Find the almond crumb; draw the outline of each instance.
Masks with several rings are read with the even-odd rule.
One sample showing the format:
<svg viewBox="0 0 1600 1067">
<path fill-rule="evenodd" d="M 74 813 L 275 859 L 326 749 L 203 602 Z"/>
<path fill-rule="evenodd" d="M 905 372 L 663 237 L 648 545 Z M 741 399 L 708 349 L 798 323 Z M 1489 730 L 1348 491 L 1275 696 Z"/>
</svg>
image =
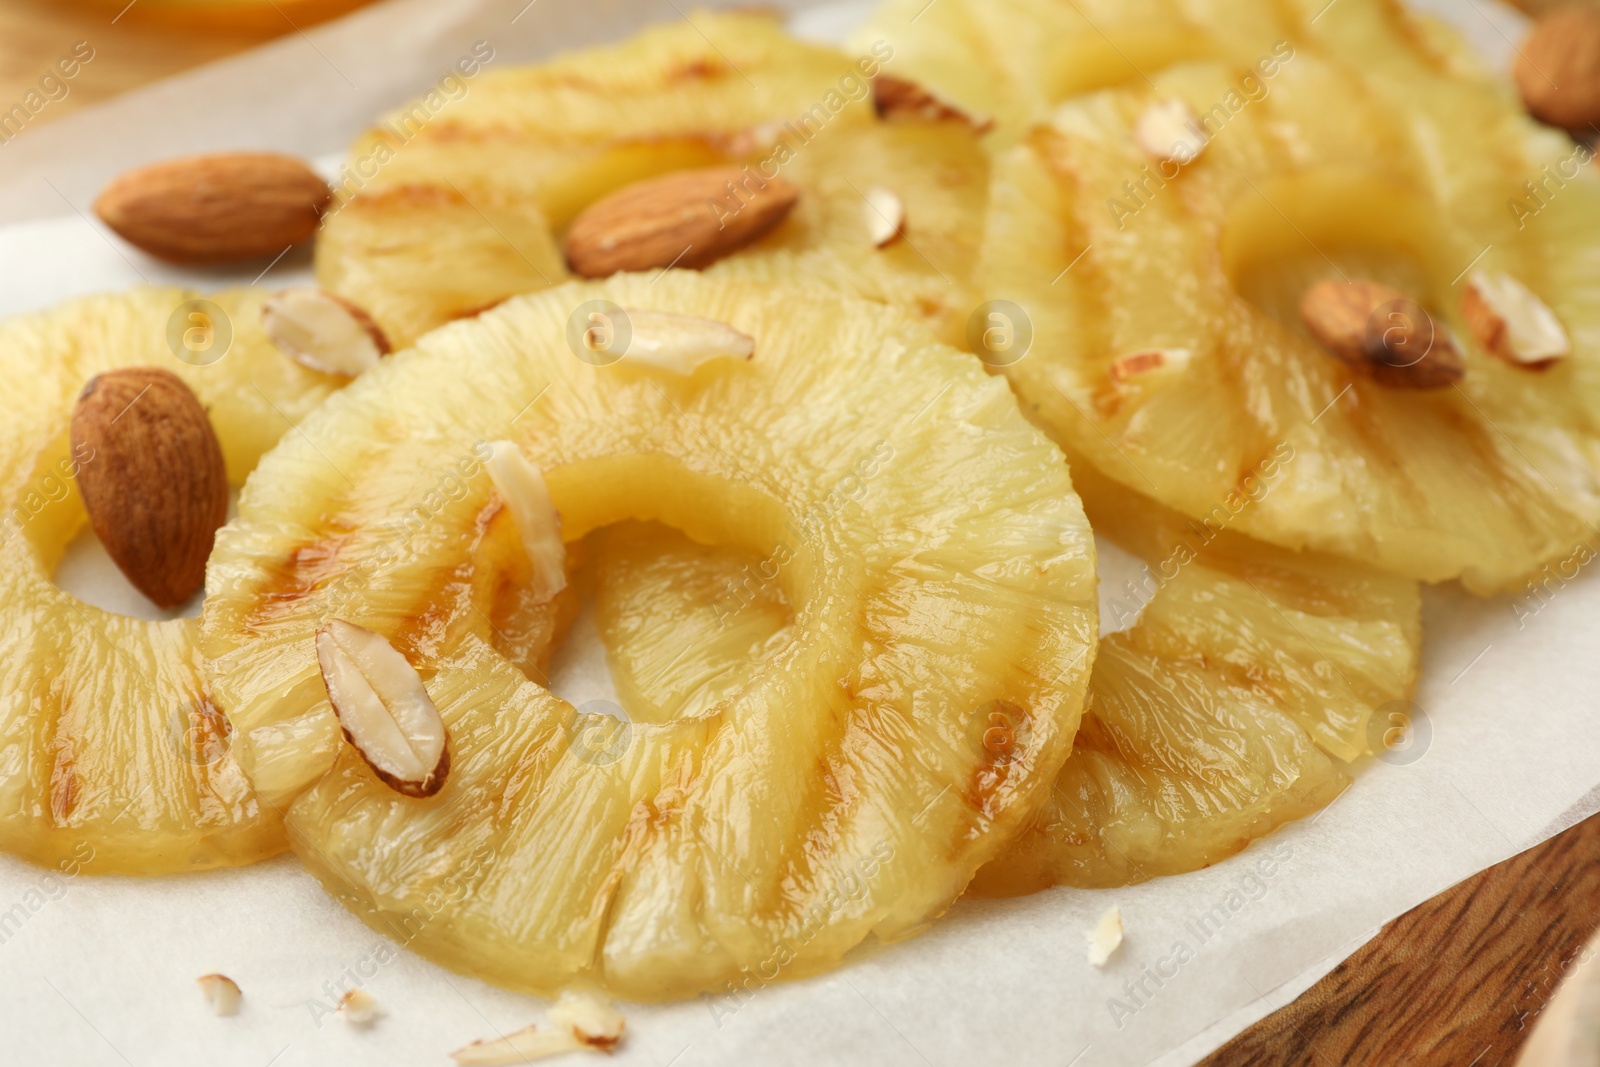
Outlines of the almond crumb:
<svg viewBox="0 0 1600 1067">
<path fill-rule="evenodd" d="M 1113 905 L 1102 917 L 1094 929 L 1088 935 L 1088 960 L 1094 967 L 1103 967 L 1123 941 L 1123 925 L 1119 906 Z"/>
<path fill-rule="evenodd" d="M 625 1026 L 625 1018 L 607 998 L 585 990 L 570 989 L 563 991 L 557 1002 L 549 1011 L 550 1020 L 558 1027 L 565 1027 L 584 1045 L 606 1051 L 612 1050 L 620 1040 Z"/>
<path fill-rule="evenodd" d="M 343 996 L 339 1003 L 339 1012 L 346 1022 L 353 1026 L 360 1028 L 370 1027 L 383 1013 L 376 1000 L 371 994 L 361 989 L 352 989 Z"/>
<path fill-rule="evenodd" d="M 1206 149 L 1209 139 L 1194 109 L 1184 100 L 1174 98 L 1150 103 L 1141 114 L 1135 128 L 1135 138 L 1141 150 L 1157 162 L 1175 162 L 1183 166 L 1192 162 Z"/>
<path fill-rule="evenodd" d="M 233 980 L 221 974 L 213 973 L 197 978 L 197 983 L 216 1016 L 233 1016 L 238 1013 L 242 999 L 241 991 Z"/>
<path fill-rule="evenodd" d="M 548 1013 L 552 1029 L 543 1029 L 534 1025 L 492 1041 L 476 1041 L 450 1054 L 460 1067 L 496 1067 L 526 1063 L 567 1052 L 584 1049 L 611 1053 L 621 1039 L 626 1021 L 610 1000 L 599 994 L 585 989 L 569 989 L 564 991 Z"/>
</svg>

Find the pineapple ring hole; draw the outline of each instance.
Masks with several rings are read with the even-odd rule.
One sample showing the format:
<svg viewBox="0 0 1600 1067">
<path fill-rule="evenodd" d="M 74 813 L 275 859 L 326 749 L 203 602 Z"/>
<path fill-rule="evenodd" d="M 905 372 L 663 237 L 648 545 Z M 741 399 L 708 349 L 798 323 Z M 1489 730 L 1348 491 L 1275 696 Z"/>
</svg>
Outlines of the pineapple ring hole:
<svg viewBox="0 0 1600 1067">
<path fill-rule="evenodd" d="M 26 489 L 8 509 L 1 536 L 9 540 L 18 533 L 31 549 L 43 580 L 54 585 L 60 594 L 106 613 L 155 622 L 200 616 L 205 590 L 198 591 L 186 604 L 170 610 L 157 607 L 124 576 L 95 535 L 73 475 L 74 467 L 65 435 L 41 456 Z M 230 517 L 237 493 L 230 490 Z"/>
<path fill-rule="evenodd" d="M 1327 278 L 1377 281 L 1403 292 L 1441 319 L 1447 316 L 1451 277 L 1475 253 L 1460 254 L 1445 236 L 1436 208 L 1416 191 L 1368 173 L 1325 171 L 1267 181 L 1241 195 L 1228 214 L 1220 243 L 1223 265 L 1234 292 L 1290 333 L 1311 340 L 1298 309 L 1304 292 L 1317 282 Z"/>
<path fill-rule="evenodd" d="M 625 522 L 657 523 L 703 545 L 725 549 L 749 560 L 757 581 L 772 587 L 766 591 L 788 605 L 792 619 L 812 599 L 825 532 L 812 539 L 781 502 L 746 481 L 689 470 L 678 459 L 660 454 L 625 454 L 583 460 L 549 469 L 544 474 L 553 500 L 562 517 L 563 537 L 571 545 Z M 580 599 L 577 615 L 565 636 L 555 641 L 550 649 L 549 678 L 532 679 L 577 706 L 593 700 L 621 704 L 615 691 L 596 668 L 608 656 L 595 622 L 593 589 L 596 578 L 580 560 L 591 554 L 578 550 L 580 563 L 573 583 Z M 647 722 L 657 716 L 642 708 L 624 706 L 628 719 Z M 707 613 L 717 611 L 717 605 L 706 604 Z"/>
</svg>

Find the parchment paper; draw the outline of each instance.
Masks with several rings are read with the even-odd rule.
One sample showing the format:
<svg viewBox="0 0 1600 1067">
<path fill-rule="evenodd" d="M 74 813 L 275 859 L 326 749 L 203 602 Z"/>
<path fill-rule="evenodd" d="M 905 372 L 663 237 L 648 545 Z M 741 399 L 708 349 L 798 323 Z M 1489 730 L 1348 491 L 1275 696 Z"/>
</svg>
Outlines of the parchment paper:
<svg viewBox="0 0 1600 1067">
<path fill-rule="evenodd" d="M 615 1061 L 628 1065 L 761 1064 L 1189 1064 L 1306 988 L 1391 919 L 1470 874 L 1530 847 L 1600 808 L 1600 583 L 1589 573 L 1552 591 L 1540 608 L 1474 600 L 1451 586 L 1428 593 L 1423 681 L 1417 699 L 1431 734 L 1392 762 L 1372 762 L 1332 808 L 1205 872 L 1109 892 L 1058 890 L 1011 902 L 963 902 L 923 937 L 864 951 L 833 975 L 762 989 L 746 1002 L 704 999 L 657 1007 L 626 1006 L 630 1035 Z M 63 878 L 0 856 L 0 1063 L 93 1065 L 444 1064 L 449 1050 L 539 1021 L 543 1004 L 447 972 L 395 948 L 343 911 L 288 857 L 240 871 L 161 879 Z M 0 147 L 0 292 L 0 314 L 46 306 L 68 295 L 168 279 L 215 288 L 218 277 L 187 278 L 114 243 L 83 215 L 98 185 L 123 166 L 180 151 L 265 145 L 326 159 L 381 109 L 428 85 L 479 39 L 493 42 L 497 64 L 526 60 L 682 15 L 672 0 L 483 0 L 446 6 L 434 0 L 394 0 L 333 24 L 33 130 Z M 92 543 L 74 548 L 60 580 L 83 597 L 119 610 L 146 611 Z M 1502 64 L 1522 28 L 1517 16 L 1485 0 L 1430 0 Z M 1084 936 L 1113 901 L 1122 907 L 1128 941 L 1102 972 L 1086 963 Z M 372 1031 L 354 1031 L 328 1011 L 352 983 L 372 991 L 388 1014 Z M 242 1015 L 214 1018 L 192 983 L 211 970 L 232 975 L 246 993 Z M 810 10 L 796 24 L 803 33 L 838 39 L 867 8 L 849 3 Z M 577 644 L 559 685 L 590 696 L 609 685 L 592 648 Z M 303 257 L 274 265 L 264 281 L 286 285 L 306 275 Z M 1108 550 L 1101 572 L 1115 588 L 1132 562 Z"/>
</svg>

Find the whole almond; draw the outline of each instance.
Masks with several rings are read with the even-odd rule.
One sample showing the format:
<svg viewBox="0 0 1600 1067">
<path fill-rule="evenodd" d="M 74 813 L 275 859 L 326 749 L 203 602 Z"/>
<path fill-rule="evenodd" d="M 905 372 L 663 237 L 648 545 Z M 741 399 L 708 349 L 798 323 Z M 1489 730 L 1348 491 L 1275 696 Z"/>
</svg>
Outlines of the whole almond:
<svg viewBox="0 0 1600 1067">
<path fill-rule="evenodd" d="M 75 477 L 93 529 L 113 561 L 135 587 L 162 609 L 181 606 L 201 587 L 216 531 L 227 518 L 228 488 L 222 451 L 206 412 L 188 386 L 174 374 L 158 368 L 136 367 L 107 371 L 91 379 L 79 395 L 70 424 L 73 454 L 89 456 L 79 467 Z"/>
<path fill-rule="evenodd" d="M 1587 137 L 1600 122 L 1600 7 L 1575 3 L 1543 14 L 1519 49 L 1513 72 L 1516 84 L 1529 112 L 1541 121 Z"/>
<path fill-rule="evenodd" d="M 325 181 L 299 159 L 275 153 L 233 152 L 177 158 L 156 163 L 127 172 L 108 183 L 93 207 L 103 222 L 130 243 L 158 258 L 189 265 L 217 264 L 275 255 L 312 237 L 332 193 Z"/>
<path fill-rule="evenodd" d="M 675 266 L 699 270 L 751 244 L 783 221 L 798 201 L 799 189 L 780 177 L 764 178 L 749 167 L 720 167 L 677 172 L 631 184 L 591 205 L 571 224 L 564 247 L 571 270 L 583 278 L 604 278 L 621 271 L 644 271 Z"/>
<path fill-rule="evenodd" d="M 1318 283 L 1305 292 L 1300 307 L 1302 319 L 1316 340 L 1331 354 L 1387 387 L 1424 390 L 1448 387 L 1462 378 L 1466 367 L 1458 350 L 1425 310 L 1398 290 L 1367 280 L 1347 281 L 1329 279 Z"/>
</svg>

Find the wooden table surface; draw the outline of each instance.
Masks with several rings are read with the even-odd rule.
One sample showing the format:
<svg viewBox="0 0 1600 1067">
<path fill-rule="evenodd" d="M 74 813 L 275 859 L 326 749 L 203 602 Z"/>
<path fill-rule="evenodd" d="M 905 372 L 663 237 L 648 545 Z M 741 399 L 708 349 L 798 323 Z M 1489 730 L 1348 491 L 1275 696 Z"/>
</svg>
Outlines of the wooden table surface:
<svg viewBox="0 0 1600 1067">
<path fill-rule="evenodd" d="M 1551 997 L 1568 963 L 1600 924 L 1600 819 L 1599 815 L 1541 846 L 1461 884 L 1403 916 L 1294 1003 L 1248 1030 L 1205 1061 L 1205 1067 L 1376 1065 L 1491 1067 L 1513 1064 L 1533 1020 Z M 71 83 L 69 96 L 43 110 L 38 119 L 47 121 L 159 78 L 239 51 L 313 23 L 315 16 L 287 4 L 278 18 L 257 19 L 254 28 L 174 31 L 170 25 L 135 6 L 113 21 L 118 9 L 88 0 L 5 0 L 0 7 L 0 111 L 34 87 L 54 59 L 82 39 L 92 44 L 96 56 Z"/>
</svg>

